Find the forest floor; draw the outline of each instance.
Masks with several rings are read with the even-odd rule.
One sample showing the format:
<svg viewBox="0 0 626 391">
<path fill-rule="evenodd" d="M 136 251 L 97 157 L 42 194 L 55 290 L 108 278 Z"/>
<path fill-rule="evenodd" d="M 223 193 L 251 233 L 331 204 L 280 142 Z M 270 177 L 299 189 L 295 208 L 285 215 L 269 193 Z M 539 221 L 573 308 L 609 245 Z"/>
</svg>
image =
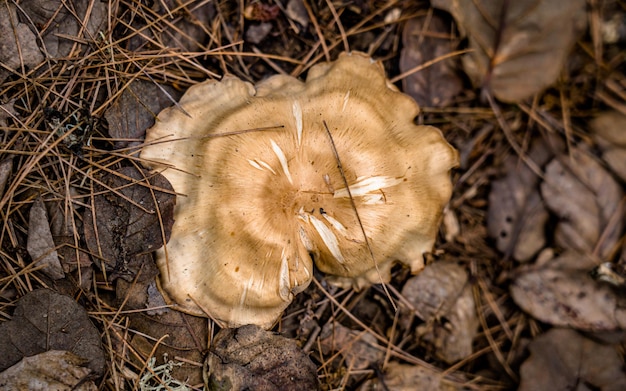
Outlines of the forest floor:
<svg viewBox="0 0 626 391">
<path fill-rule="evenodd" d="M 0 0 L 0 243 L 0 386 L 32 378 L 61 389 L 150 390 L 203 389 L 206 379 L 222 369 L 241 377 L 249 389 L 260 389 L 285 364 L 302 377 L 298 390 L 316 382 L 325 390 L 454 390 L 625 389 L 626 267 L 625 220 L 626 162 L 626 3 L 620 0 L 520 1 L 270 0 L 255 1 L 167 0 L 144 1 Z M 174 196 L 164 178 L 148 174 L 137 154 L 158 112 L 176 103 L 188 88 L 204 80 L 232 75 L 254 84 L 276 73 L 304 79 L 312 65 L 336 60 L 343 51 L 362 51 L 381 63 L 392 84 L 418 101 L 421 111 L 415 123 L 436 126 L 459 152 L 460 166 L 451 172 L 454 186 L 433 252 L 426 255 L 426 269 L 415 277 L 403 266 L 394 266 L 390 283 L 359 290 L 333 288 L 319 272 L 307 289 L 296 297 L 273 330 L 286 340 L 255 333 L 251 343 L 269 354 L 264 362 L 220 369 L 207 365 L 207 352 L 223 356 L 236 342 L 214 343 L 220 328 L 214 321 L 169 310 L 155 285 L 158 272 L 152 254 L 168 235 L 172 214 L 153 212 L 154 200 L 171 207 Z M 276 389 L 288 389 L 288 378 L 276 378 Z M 313 362 L 312 376 L 301 367 Z M 46 351 L 61 351 L 47 358 Z"/>
</svg>

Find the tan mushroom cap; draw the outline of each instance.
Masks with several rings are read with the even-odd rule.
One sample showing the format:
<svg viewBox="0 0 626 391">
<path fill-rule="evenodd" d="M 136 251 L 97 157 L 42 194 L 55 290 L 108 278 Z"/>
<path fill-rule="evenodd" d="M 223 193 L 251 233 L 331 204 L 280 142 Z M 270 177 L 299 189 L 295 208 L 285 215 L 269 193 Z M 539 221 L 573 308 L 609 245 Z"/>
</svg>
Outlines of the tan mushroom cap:
<svg viewBox="0 0 626 391">
<path fill-rule="evenodd" d="M 179 102 L 184 111 L 174 107 L 164 110 L 148 133 L 141 155 L 154 168 L 160 169 L 178 193 L 174 226 L 168 246 L 157 253 L 162 288 L 183 312 L 210 316 L 229 328 L 251 323 L 271 328 L 295 295 L 307 287 L 312 277 L 312 261 L 335 285 L 360 287 L 389 280 L 392 262 L 399 261 L 417 272 L 423 268 L 423 253 L 432 250 L 443 209 L 451 195 L 450 169 L 458 164 L 458 155 L 435 127 L 415 125 L 413 121 L 419 110 L 415 102 L 388 82 L 381 65 L 360 53 L 342 54 L 337 61 L 311 67 L 305 83 L 288 76 L 274 76 L 256 86 L 228 76 L 220 82 L 208 81 L 191 87 Z M 349 197 L 324 122 L 328 126 L 355 205 L 375 260 L 373 261 Z"/>
</svg>

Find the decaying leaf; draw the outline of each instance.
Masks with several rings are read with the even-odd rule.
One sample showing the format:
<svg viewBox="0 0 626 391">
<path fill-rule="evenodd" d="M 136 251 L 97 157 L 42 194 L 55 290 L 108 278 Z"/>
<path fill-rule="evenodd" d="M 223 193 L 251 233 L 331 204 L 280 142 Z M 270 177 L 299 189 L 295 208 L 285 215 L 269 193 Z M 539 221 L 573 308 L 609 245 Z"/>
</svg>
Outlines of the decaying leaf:
<svg viewBox="0 0 626 391">
<path fill-rule="evenodd" d="M 302 0 L 289 0 L 287 4 L 285 12 L 287 17 L 288 17 L 301 25 L 305 31 L 310 20 L 307 12 Z"/>
<path fill-rule="evenodd" d="M 208 357 L 209 379 L 209 389 L 222 390 L 283 390 L 287 391 L 320 390 L 317 378 L 316 367 L 306 354 L 298 348 L 295 341 L 275 334 L 253 325 L 249 325 L 234 329 L 222 329 L 215 337 Z"/>
<path fill-rule="evenodd" d="M 140 273 L 133 282 L 127 282 L 122 279 L 117 280 L 116 290 L 117 302 L 124 305 L 123 310 L 152 310 L 127 314 L 130 321 L 130 328 L 137 331 L 132 337 L 130 344 L 135 351 L 139 353 L 146 359 L 151 356 L 159 359 L 154 365 L 163 365 L 161 359 L 165 355 L 171 359 L 177 357 L 185 361 L 182 364 L 170 367 L 168 373 L 172 378 L 192 384 L 202 384 L 202 371 L 200 366 L 189 364 L 194 362 L 201 363 L 206 350 L 207 332 L 207 320 L 164 308 L 165 302 L 155 286 L 155 277 L 158 271 L 154 262 L 148 262 L 142 266 Z M 155 349 L 155 341 L 167 335 Z M 131 354 L 130 360 L 137 359 Z"/>
<path fill-rule="evenodd" d="M 573 251 L 569 251 L 556 258 L 537 266 L 523 268 L 519 270 L 510 287 L 512 298 L 522 309 L 538 320 L 557 326 L 569 327 L 589 331 L 606 331 L 626 328 L 626 298 L 608 284 L 593 279 L 589 272 L 596 266 L 591 258 Z"/>
<path fill-rule="evenodd" d="M 93 207 L 86 210 L 84 216 L 84 227 L 86 243 L 91 252 L 98 255 L 112 279 L 119 277 L 131 281 L 144 262 L 153 262 L 150 253 L 163 245 L 163 237 L 168 241 L 173 221 L 173 213 L 175 198 L 172 187 L 166 179 L 159 174 L 150 174 L 144 170 L 140 171 L 133 167 L 124 167 L 115 174 L 107 174 L 101 179 L 108 189 L 96 184 Z"/>
<path fill-rule="evenodd" d="M 606 162 L 613 172 L 619 176 L 624 181 L 626 181 L 626 115 L 616 111 L 609 111 L 600 114 L 590 122 L 590 127 L 594 134 L 597 143 L 602 151 L 602 159 Z"/>
<path fill-rule="evenodd" d="M 22 11 L 26 13 L 35 26 L 47 26 L 45 30 L 40 28 L 40 32 L 46 52 L 49 56 L 55 58 L 67 56 L 80 39 L 91 41 L 99 39 L 98 33 L 105 30 L 105 24 L 107 20 L 108 8 L 107 4 L 98 0 L 82 1 L 71 3 L 61 0 L 34 0 L 20 3 Z M 75 37 L 79 39 L 70 39 L 66 37 Z"/>
<path fill-rule="evenodd" d="M 519 391 L 543 390 L 584 390 L 617 391 L 626 390 L 626 375 L 623 369 L 623 359 L 615 346 L 604 345 L 584 337 L 574 330 L 554 328 L 536 338 L 529 346 L 531 356 L 525 361 L 520 370 L 521 380 Z"/>
<path fill-rule="evenodd" d="M 452 363 L 469 356 L 472 352 L 472 342 L 477 332 L 478 322 L 471 286 L 468 282 L 467 273 L 463 267 L 454 262 L 446 261 L 440 261 L 432 264 L 425 268 L 421 273 L 407 281 L 402 290 L 402 294 L 413 306 L 418 314 L 424 317 L 424 322 L 416 330 L 416 339 L 432 344 L 435 355 L 448 363 Z M 405 315 L 409 315 L 408 311 L 404 310 Z M 404 317 L 408 322 L 409 316 Z"/>
<path fill-rule="evenodd" d="M 43 266 L 42 271 L 49 277 L 53 279 L 60 279 L 65 277 L 55 245 L 49 225 L 47 212 L 42 198 L 38 198 L 32 205 L 29 216 L 29 227 L 27 245 L 27 250 L 33 261 L 38 266 Z"/>
<path fill-rule="evenodd" d="M 622 211 L 620 204 L 624 195 L 619 184 L 591 155 L 577 148 L 572 148 L 568 155 L 560 155 L 555 158 L 547 165 L 544 180 L 540 187 L 545 202 L 550 211 L 557 215 L 560 219 L 555 231 L 555 240 L 557 244 L 565 248 L 571 249 L 590 254 L 594 252 L 597 246 L 597 253 L 603 260 L 613 252 L 622 233 L 623 221 Z"/>
<path fill-rule="evenodd" d="M 101 345 L 99 332 L 90 321 L 84 308 L 75 302 L 71 297 L 59 294 L 47 289 L 39 289 L 26 294 L 19 300 L 11 320 L 0 324 L 0 344 L 2 351 L 0 358 L 0 371 L 12 366 L 26 356 L 30 356 L 50 350 L 59 350 L 68 351 L 87 360 L 86 366 L 97 376 L 101 375 L 104 371 L 105 361 Z"/>
<path fill-rule="evenodd" d="M 486 87 L 499 99 L 508 102 L 516 102 L 527 98 L 537 93 L 555 81 L 564 64 L 570 49 L 586 27 L 586 0 L 573 0 L 565 2 L 557 2 L 549 0 L 526 0 L 512 1 L 490 0 L 432 0 L 433 6 L 450 12 L 456 21 L 460 30 L 469 37 L 469 48 L 474 50 L 463 57 L 464 69 L 477 86 Z"/>
<path fill-rule="evenodd" d="M 91 264 L 91 260 L 86 252 L 80 249 L 80 244 L 78 235 L 75 224 L 79 224 L 81 221 L 74 221 L 73 216 L 66 212 L 65 202 L 59 201 L 46 202 L 47 210 L 50 222 L 50 229 L 54 243 L 57 247 L 57 250 L 63 270 L 66 273 L 75 271 L 79 268 L 88 268 Z"/>
<path fill-rule="evenodd" d="M 365 369 L 371 366 L 382 362 L 384 358 L 385 352 L 383 348 L 378 345 L 375 337 L 368 332 L 352 330 L 336 322 L 329 322 L 324 326 L 320 335 L 320 342 L 323 354 L 327 357 L 336 352 L 339 352 L 345 361 L 344 367 L 356 370 Z"/>
<path fill-rule="evenodd" d="M 419 17 L 408 20 L 404 27 L 402 36 L 403 44 L 399 66 L 402 73 L 406 72 L 415 67 L 450 53 L 457 44 L 449 38 L 442 38 L 448 36 L 451 29 L 436 13 L 432 15 Z M 403 91 L 413 97 L 421 107 L 447 107 L 462 88 L 462 81 L 456 73 L 453 60 L 448 59 L 436 63 L 403 79 Z"/>
<path fill-rule="evenodd" d="M 5 1 L 0 4 L 0 36 L 3 37 L 0 49 L 0 61 L 3 65 L 0 69 L 0 82 L 4 81 L 11 73 L 7 68 L 17 71 L 22 72 L 22 66 L 29 68 L 36 66 L 42 62 L 44 58 L 37 45 L 35 34 L 30 30 L 28 24 L 20 23 L 17 15 L 16 8 L 11 2 Z"/>
<path fill-rule="evenodd" d="M 184 52 L 201 52 L 207 50 L 206 43 L 207 34 L 211 31 L 211 27 L 216 19 L 215 2 L 181 3 L 177 0 L 161 0 L 150 4 L 150 13 L 153 13 L 155 18 L 167 20 L 167 23 L 160 24 L 158 28 L 146 24 L 146 19 L 125 15 L 131 19 L 127 22 L 132 26 L 130 31 L 141 31 L 141 34 L 134 34 L 128 41 L 127 49 L 133 51 L 146 50 L 145 46 L 152 47 L 156 41 L 162 47 L 167 47 Z"/>
<path fill-rule="evenodd" d="M 0 373 L 0 389 L 9 391 L 34 390 L 77 391 L 94 391 L 98 389 L 94 383 L 87 379 L 92 370 L 83 366 L 86 360 L 68 351 L 52 350 L 30 357 L 24 357 L 20 362 Z"/>
<path fill-rule="evenodd" d="M 369 381 L 359 390 L 364 391 L 412 391 L 416 390 L 441 391 L 459 391 L 468 389 L 461 384 L 445 378 L 441 373 L 428 368 L 415 365 L 409 365 L 392 362 L 387 366 L 382 378 Z"/>
<path fill-rule="evenodd" d="M 509 154 L 504 163 L 505 177 L 493 181 L 489 197 L 489 206 L 487 220 L 488 235 L 495 239 L 498 250 L 521 262 L 528 261 L 544 247 L 546 241 L 544 229 L 549 215 L 540 196 L 538 187 L 539 177 L 529 168 L 527 164 L 516 156 Z M 542 167 L 551 157 L 553 148 L 558 150 L 560 146 L 550 146 L 545 139 L 540 139 L 534 143 L 525 159 L 529 160 L 537 166 Z"/>
<path fill-rule="evenodd" d="M 8 180 L 12 171 L 13 163 L 13 158 L 8 158 L 0 161 L 0 198 L 3 196 L 5 187 Z"/>
<path fill-rule="evenodd" d="M 153 82 L 141 80 L 135 80 L 129 85 L 106 111 L 104 116 L 109 125 L 109 134 L 115 141 L 116 148 L 132 147 L 141 144 L 147 128 L 153 125 L 157 114 L 166 107 L 170 106 L 180 98 L 181 93 L 169 86 L 158 86 Z"/>
</svg>

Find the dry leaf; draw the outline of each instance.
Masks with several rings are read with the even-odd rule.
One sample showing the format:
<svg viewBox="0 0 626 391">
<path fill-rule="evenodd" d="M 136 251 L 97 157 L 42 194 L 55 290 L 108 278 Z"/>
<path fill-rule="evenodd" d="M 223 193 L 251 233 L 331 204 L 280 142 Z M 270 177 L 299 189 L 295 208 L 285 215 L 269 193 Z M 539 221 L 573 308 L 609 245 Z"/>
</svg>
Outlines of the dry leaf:
<svg viewBox="0 0 626 391">
<path fill-rule="evenodd" d="M 34 263 L 38 266 L 43 266 L 42 271 L 49 277 L 53 279 L 60 279 L 65 277 L 55 246 L 48 220 L 46 209 L 43 201 L 40 196 L 32 205 L 29 216 L 29 226 L 27 244 L 27 250 Z"/>
<path fill-rule="evenodd" d="M 163 235 L 168 241 L 173 223 L 173 214 L 175 199 L 172 188 L 168 181 L 160 174 L 150 174 L 144 170 L 140 171 L 133 167 L 123 167 L 115 174 L 107 174 L 101 179 L 108 187 L 116 190 L 117 194 L 110 191 L 99 185 L 95 185 L 93 208 L 85 210 L 84 219 L 84 228 L 85 240 L 90 251 L 100 256 L 107 271 L 111 273 L 111 279 L 121 277 L 130 282 L 144 262 L 153 262 L 150 253 L 163 245 Z"/>
<path fill-rule="evenodd" d="M 75 222 L 72 215 L 66 215 L 65 210 L 66 205 L 64 201 L 52 201 L 46 203 L 47 210 L 50 222 L 50 229 L 64 272 L 72 272 L 80 268 L 88 268 L 91 264 L 91 260 L 87 252 L 80 249 L 79 237 L 74 224 L 80 224 L 80 220 Z M 69 188 L 73 195 L 76 193 L 75 189 Z"/>
<path fill-rule="evenodd" d="M 613 178 L 592 156 L 576 148 L 571 148 L 569 155 L 559 155 L 547 165 L 544 181 L 541 185 L 541 191 L 547 207 L 560 218 L 555 231 L 555 241 L 559 246 L 590 254 L 598 247 L 598 254 L 603 260 L 613 252 L 621 235 L 623 223 L 622 211 L 620 205 L 623 195 L 620 185 Z"/>
<path fill-rule="evenodd" d="M 399 65 L 401 73 L 406 72 L 417 66 L 450 53 L 457 44 L 450 38 L 441 38 L 450 34 L 451 29 L 449 23 L 445 23 L 442 18 L 435 14 L 431 17 L 427 16 L 419 17 L 408 20 L 404 27 L 402 35 L 403 47 L 401 54 Z M 445 107 L 450 105 L 454 97 L 462 91 L 462 82 L 456 73 L 453 59 L 448 59 L 436 63 L 418 72 L 413 73 L 403 79 L 403 91 L 413 97 L 421 107 Z"/>
<path fill-rule="evenodd" d="M 368 368 L 375 364 L 382 362 L 385 354 L 384 349 L 379 346 L 375 337 L 368 332 L 352 330 L 336 322 L 325 324 L 320 334 L 320 341 L 323 354 L 329 356 L 335 352 L 339 352 L 345 361 L 345 367 L 356 370 Z"/>
<path fill-rule="evenodd" d="M 267 391 L 280 390 L 287 391 L 320 390 L 317 378 L 316 367 L 309 358 L 297 346 L 295 341 L 275 334 L 253 325 L 248 325 L 237 329 L 222 329 L 215 337 L 208 358 L 209 376 L 209 389 L 224 390 L 252 390 Z"/>
<path fill-rule="evenodd" d="M 156 41 L 163 48 L 172 48 L 178 51 L 187 52 L 201 52 L 206 51 L 207 32 L 212 31 L 212 27 L 216 19 L 215 2 L 210 1 L 206 2 L 181 3 L 177 0 L 162 0 L 151 3 L 150 12 L 154 14 L 154 19 L 167 20 L 167 23 L 160 24 L 158 28 L 151 22 L 151 26 L 146 25 L 145 20 L 151 20 L 151 18 L 141 19 L 131 14 L 122 16 L 129 19 L 127 23 L 132 26 L 128 31 L 141 31 L 141 34 L 134 34 L 128 41 L 127 49 L 131 51 L 150 50 Z"/>
<path fill-rule="evenodd" d="M 4 81 L 11 73 L 7 68 L 22 73 L 22 66 L 29 68 L 34 67 L 42 62 L 44 58 L 37 45 L 37 38 L 25 23 L 21 23 L 18 19 L 15 6 L 6 0 L 5 2 L 0 3 L 0 36 L 3 37 L 0 49 L 0 62 L 3 66 L 0 69 L 0 83 Z"/>
<path fill-rule="evenodd" d="M 285 12 L 287 17 L 291 19 L 300 24 L 301 28 L 306 31 L 308 24 L 310 20 L 307 12 L 302 0 L 289 0 L 287 4 Z"/>
<path fill-rule="evenodd" d="M 555 328 L 537 337 L 530 343 L 529 348 L 531 355 L 522 365 L 520 370 L 521 380 L 519 391 L 549 390 L 583 390 L 620 391 L 626 389 L 626 375 L 623 369 L 623 359 L 615 346 L 603 345 L 582 336 L 574 330 Z"/>
<path fill-rule="evenodd" d="M 10 157 L 0 161 L 0 199 L 4 194 L 4 190 L 12 171 L 13 165 L 13 159 Z"/>
<path fill-rule="evenodd" d="M 109 12 L 108 4 L 97 0 L 70 2 L 62 0 L 31 0 L 20 4 L 22 10 L 35 25 L 39 27 L 47 55 L 53 58 L 65 57 L 69 55 L 73 47 L 82 40 L 93 41 L 100 38 L 98 34 L 102 31 L 106 31 L 107 16 Z M 79 39 L 69 39 L 64 37 L 76 37 Z M 38 26 L 47 26 L 45 30 Z"/>
<path fill-rule="evenodd" d="M 20 362 L 0 373 L 0 389 L 7 391 L 38 390 L 71 391 L 94 391 L 98 389 L 92 381 L 86 379 L 92 371 L 84 366 L 86 360 L 70 352 L 57 350 L 51 350 L 31 357 L 25 357 Z"/>
<path fill-rule="evenodd" d="M 602 150 L 602 159 L 606 162 L 613 172 L 619 176 L 624 181 L 626 181 L 626 115 L 616 111 L 609 111 L 600 114 L 590 122 L 590 127 L 594 134 L 596 141 Z"/>
<path fill-rule="evenodd" d="M 571 48 L 586 27 L 586 0 L 572 0 L 565 2 L 546 0 L 523 0 L 513 1 L 491 0 L 432 0 L 432 6 L 449 11 L 456 21 L 460 30 L 469 37 L 469 48 L 474 51 L 463 57 L 464 69 L 477 86 L 486 87 L 500 100 L 508 102 L 516 102 L 530 97 L 553 83 L 563 67 Z"/>
<path fill-rule="evenodd" d="M 193 362 L 202 363 L 208 337 L 206 319 L 163 308 L 155 311 L 149 311 L 127 314 L 130 321 L 130 328 L 137 331 L 133 336 L 130 343 L 133 349 L 147 359 L 149 357 L 161 358 L 165 355 L 170 358 L 180 357 L 185 362 L 181 365 L 172 366 L 171 373 L 172 378 L 192 384 L 202 383 L 202 372 L 201 367 L 189 364 Z M 117 301 L 120 305 L 124 303 L 124 310 L 144 310 L 166 304 L 156 287 L 155 278 L 159 274 L 155 262 L 146 262 L 143 266 L 139 275 L 135 281 L 127 282 L 121 278 L 117 280 L 116 291 Z M 158 346 L 154 349 L 155 341 L 167 335 Z M 131 359 L 137 358 L 131 355 Z"/>
<path fill-rule="evenodd" d="M 495 239 L 498 250 L 520 262 L 528 261 L 544 247 L 546 241 L 544 228 L 549 216 L 540 196 L 538 187 L 539 177 L 529 168 L 527 164 L 516 156 L 508 155 L 504 163 L 505 177 L 493 181 L 489 197 L 489 204 L 487 220 L 487 227 L 489 236 Z M 543 138 L 534 143 L 525 159 L 541 167 L 551 158 L 552 154 L 548 144 Z"/>
<path fill-rule="evenodd" d="M 120 139 L 115 141 L 115 148 L 133 147 L 141 144 L 145 136 L 145 130 L 153 125 L 157 114 L 166 107 L 170 106 L 180 98 L 181 93 L 169 86 L 161 86 L 149 81 L 135 80 L 127 86 L 121 94 L 106 111 L 104 116 L 108 123 L 110 136 L 114 139 Z"/>
<path fill-rule="evenodd" d="M 609 285 L 595 280 L 591 277 L 590 272 L 596 265 L 591 259 L 583 255 L 571 251 L 563 254 L 559 257 L 546 262 L 541 266 L 528 267 L 519 270 L 510 287 L 512 297 L 518 306 L 538 320 L 557 326 L 570 327 L 581 330 L 594 331 L 606 331 L 626 328 L 626 299 Z"/>
<path fill-rule="evenodd" d="M 0 344 L 2 351 L 0 358 L 0 370 L 4 370 L 18 362 L 25 356 L 30 356 L 50 350 L 67 350 L 87 360 L 86 366 L 96 375 L 102 375 L 104 371 L 105 361 L 101 345 L 99 332 L 90 321 L 84 308 L 75 302 L 71 297 L 59 294 L 47 289 L 39 289 L 25 295 L 19 300 L 11 321 L 0 323 Z"/>
<path fill-rule="evenodd" d="M 434 355 L 451 364 L 472 354 L 472 343 L 478 328 L 478 321 L 471 286 L 468 282 L 467 273 L 463 267 L 454 262 L 440 261 L 427 266 L 420 274 L 408 280 L 402 290 L 402 294 L 413 306 L 420 315 L 424 317 L 424 323 L 417 328 L 416 337 L 433 345 Z"/>
<path fill-rule="evenodd" d="M 415 365 L 410 365 L 395 363 L 388 364 L 382 379 L 371 380 L 364 384 L 360 389 L 362 391 L 413 391 L 417 390 L 440 391 L 459 391 L 467 389 L 460 383 L 455 382 L 445 378 L 441 373 L 428 368 Z"/>
</svg>

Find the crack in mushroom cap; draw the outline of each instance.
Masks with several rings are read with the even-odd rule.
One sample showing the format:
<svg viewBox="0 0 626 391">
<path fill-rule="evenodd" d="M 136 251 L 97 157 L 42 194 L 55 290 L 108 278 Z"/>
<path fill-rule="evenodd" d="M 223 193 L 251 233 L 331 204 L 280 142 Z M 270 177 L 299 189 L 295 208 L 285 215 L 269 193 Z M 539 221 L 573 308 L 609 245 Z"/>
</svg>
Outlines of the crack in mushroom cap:
<svg viewBox="0 0 626 391">
<path fill-rule="evenodd" d="M 419 110 L 415 102 L 386 80 L 381 64 L 360 53 L 342 54 L 337 61 L 312 66 L 305 83 L 288 76 L 274 76 L 256 86 L 229 76 L 220 82 L 207 81 L 191 87 L 179 102 L 185 113 L 175 106 L 160 113 L 156 125 L 148 131 L 141 157 L 149 167 L 161 170 L 178 194 L 174 225 L 168 245 L 156 252 L 161 275 L 160 286 L 180 310 L 213 318 L 225 326 L 234 327 L 250 323 L 270 328 L 295 296 L 311 283 L 313 261 L 334 285 L 360 287 L 389 280 L 392 262 L 402 262 L 415 273 L 423 269 L 423 253 L 432 250 L 443 209 L 451 194 L 450 169 L 458 165 L 458 155 L 435 127 L 415 125 L 413 121 Z M 342 177 L 324 122 L 330 131 L 375 261 L 371 256 Z"/>
</svg>

